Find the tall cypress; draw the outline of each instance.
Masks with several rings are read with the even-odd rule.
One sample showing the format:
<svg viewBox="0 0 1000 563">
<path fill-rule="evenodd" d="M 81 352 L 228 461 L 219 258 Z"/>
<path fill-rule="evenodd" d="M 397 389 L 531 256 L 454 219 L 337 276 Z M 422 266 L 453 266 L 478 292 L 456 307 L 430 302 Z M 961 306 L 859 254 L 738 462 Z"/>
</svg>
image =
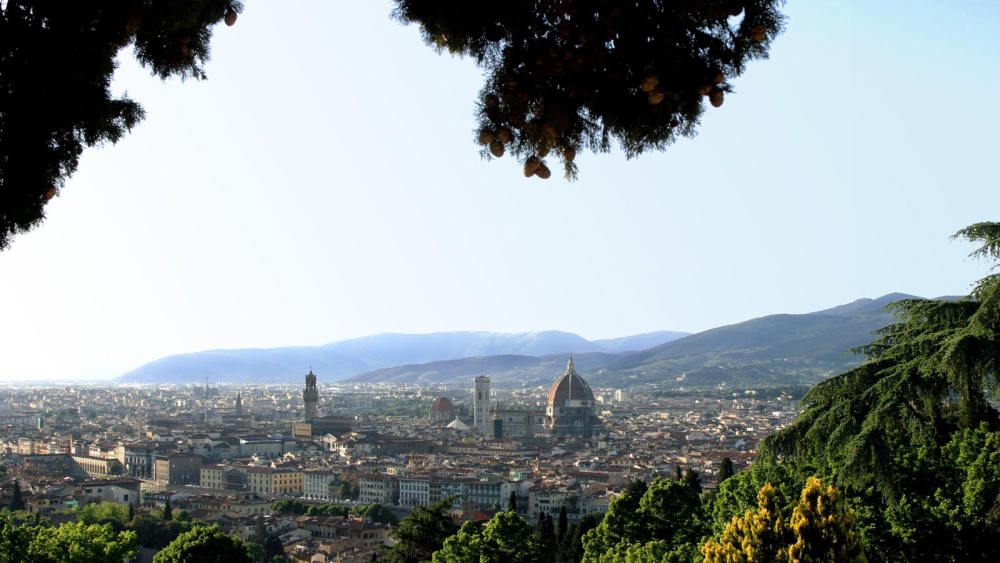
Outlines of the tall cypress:
<svg viewBox="0 0 1000 563">
<path fill-rule="evenodd" d="M 163 511 L 163 520 L 168 521 L 172 520 L 172 509 L 169 497 L 166 500 Z"/>
<path fill-rule="evenodd" d="M 558 542 L 563 542 L 566 538 L 568 526 L 568 519 L 565 506 L 561 506 L 559 511 L 556 531 Z"/>
<path fill-rule="evenodd" d="M 732 461 L 729 457 L 725 457 L 721 462 L 720 470 L 719 471 L 717 481 L 717 485 L 721 485 L 725 480 L 734 475 L 734 469 Z"/>
<path fill-rule="evenodd" d="M 513 512 L 517 512 L 517 501 L 516 503 L 517 498 L 516 491 L 512 490 L 510 494 L 508 505 L 508 510 Z"/>
<path fill-rule="evenodd" d="M 9 506 L 11 511 L 24 510 L 25 508 L 25 502 L 24 502 L 18 480 L 14 478 L 12 497 Z"/>
</svg>

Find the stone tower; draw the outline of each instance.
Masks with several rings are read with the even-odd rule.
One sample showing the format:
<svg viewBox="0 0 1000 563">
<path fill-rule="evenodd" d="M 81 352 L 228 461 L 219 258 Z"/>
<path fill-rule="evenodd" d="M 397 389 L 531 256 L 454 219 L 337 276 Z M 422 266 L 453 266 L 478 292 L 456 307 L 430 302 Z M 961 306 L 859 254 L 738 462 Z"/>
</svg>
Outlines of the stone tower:
<svg viewBox="0 0 1000 563">
<path fill-rule="evenodd" d="M 318 399 L 318 392 L 316 382 L 316 377 L 310 366 L 310 370 L 306 377 L 306 385 L 303 393 L 304 409 L 305 413 L 304 420 L 311 421 L 315 419 L 316 415 Z"/>
<path fill-rule="evenodd" d="M 235 402 L 235 412 L 236 416 L 242 416 L 243 405 L 240 391 L 238 393 Z"/>
<path fill-rule="evenodd" d="M 474 398 L 474 417 L 473 426 L 476 432 L 484 436 L 490 435 L 491 429 L 491 419 L 489 415 L 490 391 L 490 377 L 483 375 L 475 377 Z"/>
</svg>

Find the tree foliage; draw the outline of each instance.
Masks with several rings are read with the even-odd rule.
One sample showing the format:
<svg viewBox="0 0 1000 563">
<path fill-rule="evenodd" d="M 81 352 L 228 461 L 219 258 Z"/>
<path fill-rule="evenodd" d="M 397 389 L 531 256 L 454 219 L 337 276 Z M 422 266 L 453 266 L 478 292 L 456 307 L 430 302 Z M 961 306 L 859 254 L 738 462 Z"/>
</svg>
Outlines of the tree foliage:
<svg viewBox="0 0 1000 563">
<path fill-rule="evenodd" d="M 522 563 L 534 563 L 548 560 L 531 524 L 511 510 L 496 514 L 485 526 L 477 522 L 466 522 L 455 535 L 447 538 L 441 549 L 433 554 L 432 562 L 437 563 L 478 563 L 482 561 Z"/>
<path fill-rule="evenodd" d="M 553 150 L 562 161 L 567 178 L 576 176 L 575 156 L 583 148 L 606 153 L 617 140 L 629 157 L 668 146 L 679 136 L 693 136 L 704 109 L 705 96 L 717 107 L 732 89 L 730 81 L 741 74 L 750 60 L 767 57 L 771 40 L 781 31 L 783 16 L 778 12 L 779 0 L 683 0 L 668 2 L 645 0 L 624 3 L 613 0 L 516 0 L 484 3 L 455 0 L 396 0 L 395 16 L 405 23 L 418 23 L 427 43 L 438 49 L 470 56 L 484 69 L 485 81 L 478 100 L 479 139 L 485 157 L 499 157 L 509 150 L 525 164 L 525 174 L 548 178 L 549 170 L 543 159 Z"/>
<path fill-rule="evenodd" d="M 25 503 L 23 499 L 22 493 L 18 479 L 13 479 L 13 485 L 12 496 L 9 505 L 11 511 L 25 510 Z"/>
<path fill-rule="evenodd" d="M 717 486 L 720 485 L 735 474 L 734 467 L 732 461 L 729 457 L 725 457 L 721 462 L 719 471 L 717 477 Z"/>
<path fill-rule="evenodd" d="M 1000 277 L 994 273 L 980 280 L 968 297 L 955 300 L 908 299 L 891 304 L 897 320 L 880 331 L 875 341 L 861 349 L 867 360 L 856 368 L 818 384 L 803 397 L 803 414 L 789 427 L 765 439 L 759 459 L 747 470 L 723 483 L 713 513 L 717 531 L 721 516 L 747 501 L 747 484 L 757 484 L 764 475 L 782 491 L 802 483 L 808 475 L 816 475 L 845 492 L 844 502 L 856 512 L 858 531 L 869 556 L 888 561 L 913 559 L 995 561 L 1000 541 L 994 452 L 1000 416 L 995 406 L 1000 352 Z M 978 244 L 970 255 L 996 263 L 1000 258 L 1000 223 L 985 222 L 960 230 L 955 236 Z"/>
<path fill-rule="evenodd" d="M 198 526 L 182 534 L 154 556 L 153 563 L 173 563 L 218 562 L 251 563 L 250 555 L 240 540 L 224 533 L 216 525 L 211 526 Z"/>
<path fill-rule="evenodd" d="M 449 497 L 431 505 L 414 507 L 409 515 L 401 520 L 398 526 L 393 529 L 391 533 L 396 543 L 386 554 L 382 560 L 391 563 L 417 563 L 431 560 L 432 554 L 442 548 L 446 539 L 456 533 L 459 528 L 448 513 L 456 497 Z"/>
<path fill-rule="evenodd" d="M 28 230 L 43 218 L 43 207 L 76 169 L 83 147 L 117 141 L 145 116 L 140 104 L 126 96 L 112 97 L 110 86 L 118 52 L 131 44 L 140 63 L 162 78 L 172 76 L 205 78 L 204 63 L 208 60 L 212 26 L 243 9 L 239 0 L 120 0 L 96 2 L 54 2 L 42 0 L 11 0 L 0 3 L 0 250 L 6 247 L 14 234 Z"/>
<path fill-rule="evenodd" d="M 776 499 L 775 488 L 768 483 L 758 492 L 758 506 L 741 517 L 734 518 L 718 539 L 709 540 L 701 548 L 705 563 L 736 563 L 762 561 L 797 563 L 829 562 L 846 563 L 861 563 L 867 561 L 854 525 L 854 515 L 842 505 L 839 493 L 831 487 L 824 488 L 819 479 L 809 478 L 793 511 L 791 523 L 782 518 Z"/>
<path fill-rule="evenodd" d="M 622 496 L 614 500 L 601 523 L 583 537 L 584 560 L 597 562 L 642 561 L 654 559 L 687 560 L 708 528 L 700 498 L 688 483 L 666 479 L 656 479 L 639 497 L 637 503 L 635 496 L 639 488 L 626 491 Z"/>
</svg>

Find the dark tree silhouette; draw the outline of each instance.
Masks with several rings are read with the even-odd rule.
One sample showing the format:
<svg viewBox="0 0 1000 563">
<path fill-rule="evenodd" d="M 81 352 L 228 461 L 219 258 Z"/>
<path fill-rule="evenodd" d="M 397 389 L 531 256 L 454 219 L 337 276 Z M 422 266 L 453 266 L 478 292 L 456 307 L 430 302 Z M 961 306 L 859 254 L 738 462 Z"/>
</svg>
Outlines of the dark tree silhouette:
<svg viewBox="0 0 1000 563">
<path fill-rule="evenodd" d="M 471 56 L 484 69 L 485 81 L 478 104 L 479 140 L 484 157 L 499 157 L 509 150 L 524 163 L 524 175 L 548 178 L 551 173 L 543 159 L 552 151 L 562 161 L 567 178 L 576 177 L 575 153 L 584 148 L 606 153 L 617 140 L 629 157 L 668 146 L 679 136 L 693 136 L 707 98 L 714 107 L 722 104 L 724 95 L 732 91 L 730 81 L 741 74 L 750 60 L 767 57 L 771 40 L 781 31 L 783 18 L 778 9 L 781 0 L 643 0 L 624 2 L 617 0 L 511 0 L 500 2 L 468 2 L 464 0 L 396 0 L 395 16 L 403 22 L 419 24 L 426 42 L 438 49 Z"/>
<path fill-rule="evenodd" d="M 117 51 L 133 44 L 138 61 L 163 79 L 172 76 L 205 78 L 204 63 L 208 60 L 212 26 L 223 21 L 231 25 L 242 6 L 240 0 L 113 0 L 97 2 L 54 2 L 46 0 L 11 0 L 0 3 L 0 250 L 6 247 L 14 234 L 28 230 L 43 218 L 43 208 L 75 170 L 84 147 L 117 141 L 144 117 L 141 105 L 125 96 L 112 98 L 110 87 Z"/>
<path fill-rule="evenodd" d="M 13 479 L 13 486 L 12 497 L 9 506 L 10 510 L 14 511 L 23 510 L 25 509 L 25 505 L 19 483 L 17 479 Z"/>
</svg>

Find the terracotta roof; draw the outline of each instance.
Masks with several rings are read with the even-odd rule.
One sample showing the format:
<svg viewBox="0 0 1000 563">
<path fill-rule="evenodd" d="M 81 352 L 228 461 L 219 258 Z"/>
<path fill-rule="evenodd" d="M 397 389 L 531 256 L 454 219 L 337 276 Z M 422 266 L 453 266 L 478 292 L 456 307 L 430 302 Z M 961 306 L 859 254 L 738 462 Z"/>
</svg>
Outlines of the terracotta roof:
<svg viewBox="0 0 1000 563">
<path fill-rule="evenodd" d="M 548 397 L 548 406 L 554 406 L 558 403 L 562 403 L 568 400 L 594 401 L 593 394 L 588 385 L 576 371 L 572 358 L 570 357 L 565 373 L 554 383 L 549 392 Z"/>
<path fill-rule="evenodd" d="M 438 413 L 453 413 L 455 409 L 453 404 L 448 398 L 444 397 L 440 397 L 435 399 L 431 407 L 431 412 Z"/>
</svg>

